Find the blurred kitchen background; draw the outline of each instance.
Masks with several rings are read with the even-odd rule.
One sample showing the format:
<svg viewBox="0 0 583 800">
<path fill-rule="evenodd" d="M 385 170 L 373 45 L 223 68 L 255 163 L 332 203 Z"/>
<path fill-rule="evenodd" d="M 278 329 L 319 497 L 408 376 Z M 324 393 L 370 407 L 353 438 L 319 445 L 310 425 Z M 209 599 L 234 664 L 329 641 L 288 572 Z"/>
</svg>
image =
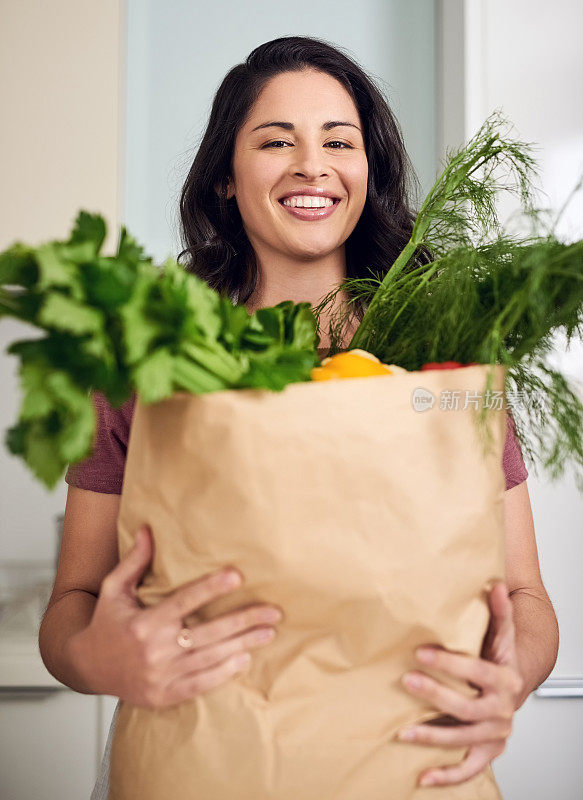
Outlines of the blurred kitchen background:
<svg viewBox="0 0 583 800">
<path fill-rule="evenodd" d="M 186 0 L 52 0 L 0 0 L 0 102 L 4 111 L 0 134 L 0 251 L 18 239 L 30 243 L 67 237 L 79 208 L 102 213 L 110 224 L 105 253 L 112 252 L 122 223 L 157 260 L 178 253 L 178 195 L 204 128 L 214 93 L 225 73 L 260 43 L 282 35 L 313 35 L 345 48 L 379 82 L 399 120 L 424 193 L 431 187 L 446 149 L 466 142 L 493 108 L 500 108 L 513 120 L 521 138 L 538 143 L 543 204 L 559 209 L 583 172 L 583 104 L 577 100 L 583 80 L 580 39 L 583 28 L 583 4 L 573 0 L 385 0 L 321 0 L 317 4 Z M 38 653 L 36 632 L 52 586 L 67 488 L 64 480 L 52 494 L 46 491 L 17 460 L 0 447 L 0 794 L 3 800 L 77 800 L 90 797 L 116 698 L 78 694 L 57 683 L 46 671 Z M 582 628 L 583 498 L 569 477 L 554 485 L 532 471 L 529 480 L 543 579 L 560 621 L 560 654 L 552 675 L 518 712 L 507 751 L 492 764 L 505 800 L 576 800 L 583 797 L 583 635 Z M 11 319 L 0 324 L 0 411 L 3 431 L 16 421 L 20 401 L 15 358 L 4 354 L 7 343 L 36 333 Z M 566 239 L 583 238 L 583 202 L 580 195 L 567 209 L 560 231 Z M 583 347 L 566 350 L 558 343 L 556 357 L 575 381 L 583 381 Z"/>
</svg>

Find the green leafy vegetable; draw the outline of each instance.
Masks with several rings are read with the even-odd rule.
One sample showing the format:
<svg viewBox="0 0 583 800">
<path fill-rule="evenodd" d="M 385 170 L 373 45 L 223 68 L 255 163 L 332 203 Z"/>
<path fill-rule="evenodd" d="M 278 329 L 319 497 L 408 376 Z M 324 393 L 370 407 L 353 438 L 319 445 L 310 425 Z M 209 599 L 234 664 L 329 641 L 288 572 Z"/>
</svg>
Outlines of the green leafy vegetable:
<svg viewBox="0 0 583 800">
<path fill-rule="evenodd" d="M 115 256 L 99 255 L 107 231 L 103 217 L 81 210 L 67 242 L 51 241 L 33 249 L 18 241 L 0 255 L 0 316 L 11 316 L 38 327 L 46 334 L 44 338 L 13 342 L 5 352 L 20 357 L 19 373 L 23 394 L 18 423 L 6 432 L 5 443 L 10 452 L 23 458 L 34 473 L 49 489 L 54 487 L 69 464 L 85 459 L 92 451 L 96 423 L 90 392 L 101 390 L 114 407 L 120 406 L 135 390 L 144 403 L 158 402 L 180 391 L 203 393 L 232 388 L 255 387 L 281 391 L 289 382 L 309 380 L 310 369 L 318 363 L 316 351 L 316 323 L 308 303 L 293 304 L 290 300 L 250 315 L 244 307 L 238 307 L 169 258 L 159 269 L 123 227 Z"/>
</svg>

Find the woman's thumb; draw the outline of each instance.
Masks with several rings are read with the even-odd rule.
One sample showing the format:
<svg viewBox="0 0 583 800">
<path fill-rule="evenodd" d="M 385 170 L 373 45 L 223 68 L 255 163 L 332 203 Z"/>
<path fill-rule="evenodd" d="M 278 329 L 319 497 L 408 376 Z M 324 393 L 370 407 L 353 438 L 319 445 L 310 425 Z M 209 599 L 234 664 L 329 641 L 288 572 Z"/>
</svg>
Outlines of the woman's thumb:
<svg viewBox="0 0 583 800">
<path fill-rule="evenodd" d="M 151 534 L 147 525 L 142 525 L 138 530 L 135 537 L 134 544 L 119 562 L 109 576 L 114 577 L 113 582 L 118 589 L 130 589 L 135 587 L 145 571 L 147 566 L 151 560 L 152 552 Z"/>
</svg>

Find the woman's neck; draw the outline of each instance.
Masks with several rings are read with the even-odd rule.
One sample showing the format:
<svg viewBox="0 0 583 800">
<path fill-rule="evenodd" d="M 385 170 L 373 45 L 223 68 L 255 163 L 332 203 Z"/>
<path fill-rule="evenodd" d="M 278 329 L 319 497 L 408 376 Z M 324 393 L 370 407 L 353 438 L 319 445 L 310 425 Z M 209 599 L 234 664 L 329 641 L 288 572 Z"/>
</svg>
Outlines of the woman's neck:
<svg viewBox="0 0 583 800">
<path fill-rule="evenodd" d="M 271 260 L 257 258 L 258 282 L 255 290 L 245 305 L 250 314 L 260 308 L 271 307 L 285 300 L 291 300 L 295 303 L 309 302 L 312 308 L 316 308 L 330 292 L 339 286 L 346 276 L 345 252 L 343 247 L 338 251 L 318 260 L 304 261 L 288 259 L 279 254 Z M 320 357 L 330 348 L 329 323 L 345 305 L 349 295 L 342 289 L 326 306 L 320 313 L 319 323 L 320 345 L 317 350 Z M 349 326 L 342 338 L 351 337 L 357 327 Z"/>
<path fill-rule="evenodd" d="M 319 258 L 306 259 L 276 251 L 266 249 L 263 243 L 255 243 L 253 248 L 255 253 L 258 275 L 257 285 L 246 305 L 251 314 L 259 308 L 274 306 L 284 300 L 291 300 L 295 303 L 308 302 L 314 307 L 318 305 L 329 292 L 343 281 L 346 275 L 345 245 Z"/>
</svg>

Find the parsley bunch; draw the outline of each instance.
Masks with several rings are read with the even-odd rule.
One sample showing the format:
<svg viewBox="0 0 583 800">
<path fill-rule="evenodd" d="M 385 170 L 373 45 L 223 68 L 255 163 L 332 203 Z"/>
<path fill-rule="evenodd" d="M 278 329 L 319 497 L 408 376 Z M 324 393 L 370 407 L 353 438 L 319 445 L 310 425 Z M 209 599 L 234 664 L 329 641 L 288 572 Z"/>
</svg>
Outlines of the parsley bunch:
<svg viewBox="0 0 583 800">
<path fill-rule="evenodd" d="M 102 216 L 80 211 L 68 241 L 52 241 L 33 248 L 17 242 L 0 254 L 0 315 L 16 318 L 43 330 L 45 337 L 13 342 L 5 352 L 18 356 L 22 400 L 17 424 L 6 431 L 5 443 L 10 453 L 22 457 L 36 477 L 52 490 L 69 464 L 82 460 L 92 453 L 96 424 L 91 392 L 99 389 L 114 407 L 119 407 L 135 390 L 145 404 L 160 401 L 180 391 L 202 393 L 235 388 L 265 388 L 279 392 L 290 382 L 310 380 L 310 369 L 318 363 L 316 322 L 309 303 L 286 301 L 250 315 L 244 306 L 237 306 L 170 258 L 157 268 L 123 226 L 115 256 L 99 255 L 107 230 Z"/>
</svg>

